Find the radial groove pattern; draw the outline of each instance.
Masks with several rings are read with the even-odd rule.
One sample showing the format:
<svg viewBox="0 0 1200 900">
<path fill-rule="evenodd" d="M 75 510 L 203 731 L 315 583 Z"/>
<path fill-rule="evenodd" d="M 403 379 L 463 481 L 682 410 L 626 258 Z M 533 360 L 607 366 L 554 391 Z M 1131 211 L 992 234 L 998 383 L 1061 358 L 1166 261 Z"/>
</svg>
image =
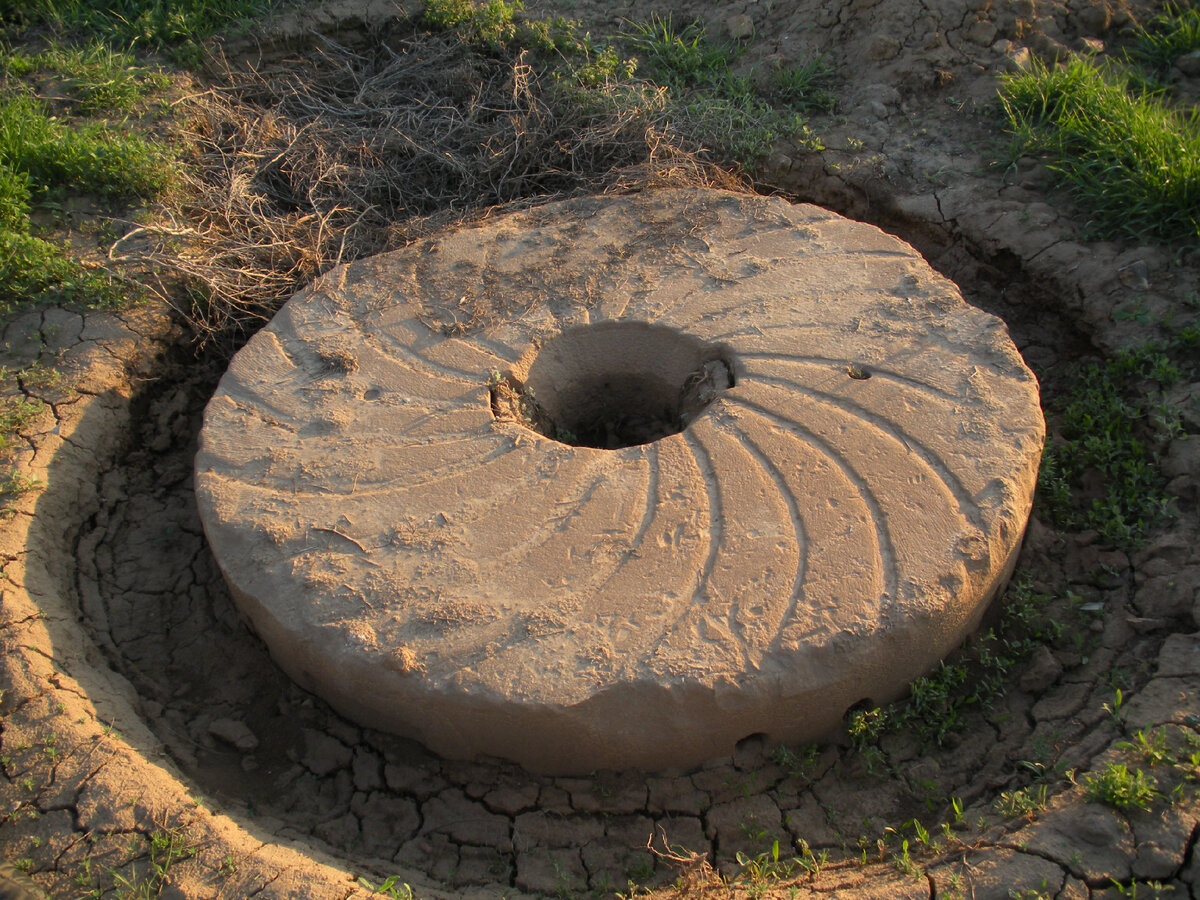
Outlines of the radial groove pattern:
<svg viewBox="0 0 1200 900">
<path fill-rule="evenodd" d="M 586 198 L 517 213 L 333 271 L 291 301 L 237 356 L 208 408 L 196 465 L 198 498 L 206 531 L 239 606 L 289 674 L 356 719 L 411 736 L 450 756 L 496 755 L 548 772 L 692 764 L 727 753 L 749 733 L 791 741 L 823 736 L 858 700 L 888 700 L 960 641 L 1007 576 L 1027 518 L 1044 434 L 1035 382 L 997 320 L 970 306 L 909 247 L 877 230 L 811 207 L 712 191 L 666 191 L 630 197 Z M 493 385 L 523 385 L 532 368 L 560 403 L 587 387 L 590 433 L 620 433 L 622 412 L 589 392 L 639 390 L 637 416 L 684 417 L 681 433 L 611 450 L 577 446 L 522 394 L 515 419 L 493 412 Z M 575 385 L 544 381 L 577 368 L 586 379 Z"/>
</svg>

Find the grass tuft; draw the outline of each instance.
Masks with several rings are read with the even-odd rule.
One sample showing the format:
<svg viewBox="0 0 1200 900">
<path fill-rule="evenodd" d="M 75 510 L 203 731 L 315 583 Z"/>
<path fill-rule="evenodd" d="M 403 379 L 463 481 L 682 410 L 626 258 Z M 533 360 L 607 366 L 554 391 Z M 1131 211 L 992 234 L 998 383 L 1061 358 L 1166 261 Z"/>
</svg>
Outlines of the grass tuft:
<svg viewBox="0 0 1200 900">
<path fill-rule="evenodd" d="M 1012 156 L 1033 155 L 1046 157 L 1062 183 L 1092 215 L 1087 229 L 1098 238 L 1125 236 L 1140 240 L 1151 238 L 1169 242 L 1193 242 L 1200 238 L 1200 117 L 1175 110 L 1157 98 L 1129 91 L 1128 78 L 1083 59 L 1075 59 L 1053 69 L 1036 62 L 1026 71 L 1004 77 L 1001 87 L 1001 100 L 1013 134 Z"/>
<path fill-rule="evenodd" d="M 649 73 L 658 80 L 669 87 L 683 90 L 704 87 L 719 89 L 730 77 L 730 68 L 734 60 L 733 48 L 714 45 L 707 40 L 702 23 L 695 21 L 683 26 L 676 26 L 671 19 L 653 15 L 646 23 L 631 23 L 626 35 L 632 45 L 639 51 Z"/>
<path fill-rule="evenodd" d="M 1142 28 L 1138 30 L 1134 43 L 1129 52 L 1131 58 L 1155 72 L 1161 79 L 1179 57 L 1200 49 L 1200 7 L 1193 7 L 1187 2 L 1179 4 L 1168 3 L 1162 12 L 1153 18 Z"/>
<path fill-rule="evenodd" d="M 1124 763 L 1110 763 L 1098 773 L 1085 777 L 1085 795 L 1090 801 L 1103 803 L 1116 809 L 1125 812 L 1137 809 L 1148 811 L 1160 794 L 1154 779 L 1140 769 L 1131 769 Z"/>
</svg>

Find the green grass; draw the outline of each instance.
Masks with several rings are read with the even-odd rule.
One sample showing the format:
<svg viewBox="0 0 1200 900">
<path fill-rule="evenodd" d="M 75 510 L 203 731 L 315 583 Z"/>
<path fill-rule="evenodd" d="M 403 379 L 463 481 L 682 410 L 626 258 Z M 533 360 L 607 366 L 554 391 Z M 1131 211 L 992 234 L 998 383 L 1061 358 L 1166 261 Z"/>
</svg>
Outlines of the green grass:
<svg viewBox="0 0 1200 900">
<path fill-rule="evenodd" d="M 517 36 L 517 28 L 514 22 L 516 14 L 523 6 L 519 3 L 511 4 L 502 0 L 485 0 L 481 4 L 470 0 L 428 0 L 422 19 L 424 23 L 432 27 L 457 32 L 469 43 L 496 50 L 504 47 Z"/>
<path fill-rule="evenodd" d="M 1153 410 L 1140 387 L 1147 379 L 1167 388 L 1180 380 L 1182 373 L 1170 353 L 1152 345 L 1125 351 L 1105 363 L 1090 363 L 1080 368 L 1064 400 L 1051 407 L 1058 415 L 1058 437 L 1047 444 L 1039 474 L 1037 500 L 1039 514 L 1055 527 L 1074 531 L 1095 530 L 1109 543 L 1127 547 L 1136 545 L 1151 528 L 1167 520 L 1173 513 L 1150 444 Z M 1191 345 L 1179 348 L 1182 353 L 1195 353 Z M 1170 421 L 1158 426 L 1170 430 Z"/>
<path fill-rule="evenodd" d="M 157 50 L 168 49 L 180 62 L 194 62 L 199 55 L 199 42 L 211 35 L 220 32 L 227 36 L 250 19 L 275 5 L 273 0 L 108 0 L 102 3 L 95 0 L 0 0 L 0 22 L 6 22 L 9 30 L 32 26 L 47 26 L 57 31 L 97 38 L 121 48 L 138 47 Z"/>
<path fill-rule="evenodd" d="M 82 46 L 56 45 L 34 54 L 18 50 L 0 56 L 0 72 L 18 78 L 43 75 L 62 81 L 76 112 L 87 115 L 129 111 L 138 102 L 154 91 L 164 89 L 170 81 L 162 72 L 137 65 L 131 54 L 113 49 L 99 40 Z"/>
<path fill-rule="evenodd" d="M 1143 28 L 1139 29 L 1129 53 L 1131 59 L 1150 69 L 1159 77 L 1165 76 L 1175 61 L 1181 56 L 1200 49 L 1200 8 L 1185 2 L 1178 4 L 1167 4 L 1163 12 L 1151 19 Z"/>
<path fill-rule="evenodd" d="M 817 59 L 795 69 L 773 69 L 760 78 L 753 74 L 736 75 L 733 68 L 740 51 L 734 46 L 712 44 L 699 21 L 680 26 L 667 19 L 652 17 L 647 23 L 631 23 L 625 35 L 647 74 L 657 83 L 667 88 L 671 109 L 682 130 L 704 145 L 748 167 L 769 152 L 773 143 L 783 137 L 797 139 L 816 150 L 821 146 L 808 129 L 804 114 L 833 108 L 833 98 L 823 88 L 832 74 L 823 60 Z"/>
<path fill-rule="evenodd" d="M 761 73 L 734 75 L 734 66 L 741 53 L 739 46 L 713 44 L 707 37 L 703 25 L 698 20 L 678 27 L 671 19 L 654 16 L 645 23 L 630 22 L 625 37 L 637 52 L 647 72 L 657 81 L 679 94 L 695 91 L 703 96 L 742 101 L 753 99 L 767 102 L 785 112 L 806 113 L 831 110 L 835 99 L 825 89 L 834 74 L 824 57 L 815 57 L 796 67 L 772 67 Z"/>
<path fill-rule="evenodd" d="M 171 158 L 164 148 L 100 122 L 65 122 L 55 117 L 37 98 L 18 94 L 0 101 L 0 166 L 27 176 L 32 192 L 44 192 L 57 188 L 66 188 L 76 192 L 93 192 L 112 197 L 154 196 L 169 185 L 172 173 Z"/>
<path fill-rule="evenodd" d="M 574 102 L 597 107 L 598 113 L 605 103 L 661 104 L 675 130 L 720 159 L 750 166 L 767 154 L 774 142 L 786 136 L 819 150 L 819 144 L 807 129 L 805 114 L 832 108 L 834 99 L 824 90 L 832 73 L 821 58 L 794 69 L 773 69 L 760 78 L 733 73 L 739 50 L 710 42 L 698 21 L 680 26 L 668 19 L 653 17 L 646 23 L 630 23 L 617 44 L 596 44 L 573 22 L 562 19 L 537 20 L 524 16 L 521 4 L 498 0 L 429 0 L 421 21 L 429 27 L 450 31 L 481 51 L 513 53 L 528 48 L 564 82 L 592 93 L 572 93 Z"/>
<path fill-rule="evenodd" d="M 702 24 L 698 21 L 677 27 L 669 17 L 664 19 L 654 15 L 647 23 L 630 23 L 627 33 L 628 40 L 639 52 L 648 72 L 661 83 L 677 90 L 707 88 L 719 91 L 731 77 L 730 70 L 735 55 L 733 47 L 715 45 L 707 40 Z"/>
<path fill-rule="evenodd" d="M 66 285 L 83 276 L 82 270 L 65 255 L 61 248 L 30 234 L 30 196 L 28 176 L 0 163 L 0 316 L 22 300 L 38 296 L 55 285 Z"/>
<path fill-rule="evenodd" d="M 1045 157 L 1060 181 L 1090 214 L 1087 231 L 1099 239 L 1123 236 L 1139 240 L 1191 243 L 1200 238 L 1200 117 L 1172 108 L 1160 99 L 1130 89 L 1128 77 L 1087 60 L 1075 59 L 1053 69 L 1036 62 L 1028 70 L 1003 78 L 1000 98 L 1013 135 L 1011 157 L 1030 155 Z"/>
</svg>

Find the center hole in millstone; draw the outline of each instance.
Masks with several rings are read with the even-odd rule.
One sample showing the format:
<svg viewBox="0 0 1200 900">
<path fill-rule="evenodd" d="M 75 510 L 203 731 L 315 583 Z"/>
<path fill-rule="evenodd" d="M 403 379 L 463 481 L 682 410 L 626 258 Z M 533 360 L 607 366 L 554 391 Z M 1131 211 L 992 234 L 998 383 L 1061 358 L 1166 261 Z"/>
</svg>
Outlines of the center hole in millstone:
<svg viewBox="0 0 1200 900">
<path fill-rule="evenodd" d="M 506 374 L 492 373 L 491 404 L 497 418 L 514 419 L 548 437 L 570 445 L 614 449 L 648 443 L 685 430 L 721 392 L 735 384 L 733 356 L 728 346 L 710 343 L 668 327 L 641 322 L 606 322 L 571 328 L 526 355 Z"/>
</svg>

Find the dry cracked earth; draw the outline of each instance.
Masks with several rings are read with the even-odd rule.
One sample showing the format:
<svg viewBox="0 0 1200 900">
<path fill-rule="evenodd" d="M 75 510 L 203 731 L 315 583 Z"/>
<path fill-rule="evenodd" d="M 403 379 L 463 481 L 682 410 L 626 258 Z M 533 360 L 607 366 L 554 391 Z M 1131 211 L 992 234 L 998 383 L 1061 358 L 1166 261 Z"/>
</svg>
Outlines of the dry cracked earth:
<svg viewBox="0 0 1200 900">
<path fill-rule="evenodd" d="M 908 734 L 890 734 L 869 754 L 842 744 L 783 750 L 750 738 L 735 755 L 686 772 L 598 772 L 588 777 L 536 777 L 502 761 L 445 762 L 409 742 L 353 725 L 286 680 L 239 618 L 203 539 L 193 500 L 191 467 L 201 410 L 226 362 L 220 353 L 196 354 L 167 310 L 151 304 L 123 314 L 37 309 L 10 321 L 2 337 L 10 370 L 40 359 L 67 373 L 66 384 L 24 381 L 12 388 L 48 402 L 48 412 L 23 431 L 18 456 L 24 473 L 45 483 L 0 525 L 0 637 L 4 645 L 0 709 L 0 852 L 52 897 L 363 898 L 392 875 L 419 897 L 606 896 L 638 884 L 662 896 L 1015 897 L 1200 896 L 1200 858 L 1194 854 L 1200 803 L 1191 780 L 1145 809 L 1122 811 L 1086 799 L 1085 778 L 1115 761 L 1148 766 L 1120 745 L 1138 730 L 1166 726 L 1167 741 L 1182 752 L 1200 740 L 1200 383 L 1145 388 L 1178 413 L 1183 429 L 1155 446 L 1179 513 L 1132 552 L 1107 545 L 1094 533 L 1065 533 L 1034 519 L 1018 566 L 1065 635 L 1023 663 L 1002 699 L 967 710 L 965 726 L 940 748 L 926 748 Z M 1004 318 L 1051 405 L 1074 362 L 1163 335 L 1163 324 L 1197 313 L 1185 303 L 1200 291 L 1200 253 L 1082 239 L 1087 217 L 1051 188 L 1047 170 L 1033 159 L 994 169 L 996 77 L 1032 54 L 1045 60 L 1119 38 L 1138 11 L 1094 2 L 879 0 L 653 4 L 560 1 L 535 8 L 580 18 L 597 33 L 650 13 L 705 20 L 715 35 L 743 40 L 750 59 L 796 60 L 823 51 L 839 75 L 839 112 L 812 122 L 828 149 L 818 153 L 780 145 L 757 176 L 759 187 L 879 225 L 913 243 L 977 305 Z M 784 862 L 807 846 L 822 863 L 755 880 L 737 857 L 770 861 L 776 839 Z M 329 29 L 389 12 L 343 5 L 313 12 L 310 21 Z M 1003 801 L 1022 789 L 1043 801 L 1024 813 Z M 943 836 L 936 850 L 919 841 L 913 820 Z M 701 856 L 734 883 L 701 879 Z"/>
</svg>

